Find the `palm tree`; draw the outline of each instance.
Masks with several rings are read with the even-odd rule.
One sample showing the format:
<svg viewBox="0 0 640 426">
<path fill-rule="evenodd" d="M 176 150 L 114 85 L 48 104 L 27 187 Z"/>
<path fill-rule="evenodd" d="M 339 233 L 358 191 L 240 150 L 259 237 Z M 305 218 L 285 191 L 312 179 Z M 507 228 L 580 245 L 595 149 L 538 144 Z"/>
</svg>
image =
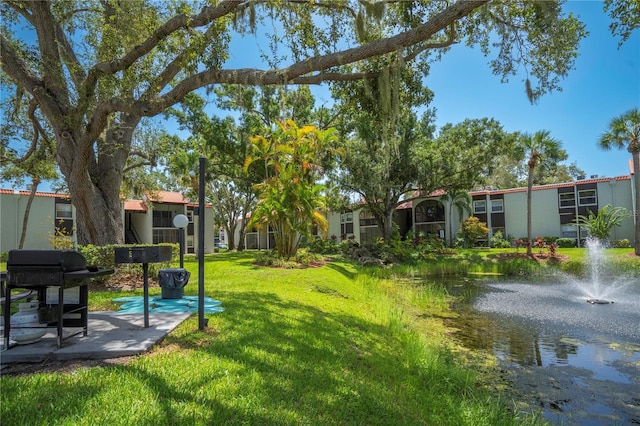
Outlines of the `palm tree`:
<svg viewBox="0 0 640 426">
<path fill-rule="evenodd" d="M 245 161 L 245 172 L 255 161 L 264 168 L 265 177 L 263 182 L 253 186 L 259 194 L 257 204 L 253 212 L 249 226 L 269 227 L 273 229 L 277 252 L 281 257 L 288 259 L 296 255 L 302 236 L 311 236 L 312 225 L 317 225 L 324 235 L 328 229 L 328 222 L 320 212 L 325 208 L 322 192 L 323 186 L 317 183 L 321 176 L 322 170 L 321 164 L 323 155 L 330 151 L 331 145 L 336 139 L 333 130 L 321 131 L 313 126 L 298 127 L 291 119 L 285 122 L 279 122 L 275 131 L 268 130 L 268 137 L 258 136 L 251 138 L 253 156 L 249 156 Z"/>
<path fill-rule="evenodd" d="M 602 149 L 607 150 L 614 148 L 621 149 L 626 148 L 628 152 L 632 154 L 635 195 L 635 216 L 640 212 L 640 153 L 640 109 L 634 108 L 621 115 L 613 118 L 609 124 L 608 130 L 601 135 L 598 144 Z M 635 232 L 634 239 L 635 255 L 640 257 L 640 221 L 634 218 L 635 224 Z"/>
<path fill-rule="evenodd" d="M 449 191 L 441 196 L 439 197 L 440 202 L 447 204 L 449 208 L 448 229 L 447 242 L 449 246 L 453 246 L 452 214 L 453 208 L 455 206 L 458 212 L 459 218 L 459 222 L 462 222 L 462 218 L 465 210 L 470 214 L 472 210 L 471 207 L 471 198 L 468 192 L 458 189 Z"/>
<path fill-rule="evenodd" d="M 562 161 L 567 158 L 567 154 L 561 147 L 561 142 L 551 137 L 549 130 L 542 130 L 532 134 L 523 134 L 517 142 L 516 151 L 518 158 L 525 158 L 527 161 L 528 179 L 527 190 L 527 255 L 532 255 L 531 245 L 532 237 L 532 225 L 531 227 L 532 206 L 531 195 L 535 171 L 544 168 L 554 168 L 558 161 Z"/>
</svg>

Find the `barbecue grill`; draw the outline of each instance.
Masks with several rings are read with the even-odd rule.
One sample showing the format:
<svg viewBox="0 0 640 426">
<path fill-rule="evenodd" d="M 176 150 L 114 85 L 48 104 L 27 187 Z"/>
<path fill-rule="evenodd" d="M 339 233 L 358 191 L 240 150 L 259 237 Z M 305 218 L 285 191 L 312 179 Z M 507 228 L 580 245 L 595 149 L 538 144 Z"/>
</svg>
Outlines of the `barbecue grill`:
<svg viewBox="0 0 640 426">
<path fill-rule="evenodd" d="M 6 295 L 3 309 L 4 317 L 4 347 L 9 349 L 11 290 L 15 288 L 34 290 L 38 291 L 39 311 L 48 313 L 48 318 L 41 320 L 44 326 L 56 326 L 58 349 L 62 344 L 64 327 L 82 327 L 81 331 L 64 337 L 70 337 L 80 333 L 87 336 L 88 312 L 88 292 L 87 285 L 92 278 L 112 274 L 115 270 L 86 265 L 86 260 L 82 254 L 76 251 L 66 250 L 10 250 L 8 254 L 7 267 Z M 65 297 L 65 290 L 75 287 L 79 287 L 78 298 L 69 303 Z M 57 288 L 57 299 L 55 292 Z"/>
<path fill-rule="evenodd" d="M 142 263 L 143 271 L 143 277 L 144 323 L 145 328 L 149 328 L 149 305 L 148 282 L 148 263 L 156 263 L 168 261 L 172 260 L 172 252 L 170 246 L 130 246 L 126 247 L 120 247 L 114 249 L 115 264 L 126 263 Z"/>
</svg>

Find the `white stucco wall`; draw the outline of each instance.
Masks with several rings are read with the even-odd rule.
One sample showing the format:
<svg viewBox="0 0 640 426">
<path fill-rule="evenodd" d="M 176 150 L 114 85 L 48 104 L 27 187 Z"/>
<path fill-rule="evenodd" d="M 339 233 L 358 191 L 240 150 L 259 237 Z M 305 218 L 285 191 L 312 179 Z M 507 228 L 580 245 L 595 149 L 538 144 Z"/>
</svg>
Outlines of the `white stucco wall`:
<svg viewBox="0 0 640 426">
<path fill-rule="evenodd" d="M 132 212 L 130 216 L 131 223 L 137 235 L 140 239 L 140 244 L 151 244 L 153 240 L 152 239 L 152 213 L 149 211 L 145 212 Z"/>
<path fill-rule="evenodd" d="M 560 236 L 561 232 L 560 217 L 558 207 L 559 200 L 557 190 L 555 189 L 532 191 L 532 238 L 550 236 Z M 526 194 L 525 196 L 525 213 L 526 211 Z M 526 236 L 526 221 L 525 223 L 525 234 Z"/>
<path fill-rule="evenodd" d="M 597 185 L 598 197 L 598 209 L 608 205 L 625 208 L 629 213 L 633 213 L 633 204 L 631 180 L 627 180 L 619 181 L 613 180 L 606 183 L 600 183 Z M 628 239 L 633 246 L 634 240 L 634 223 L 633 216 L 623 219 L 620 227 L 614 227 L 610 239 L 613 240 Z"/>
<path fill-rule="evenodd" d="M 48 239 L 54 234 L 55 221 L 55 197 L 47 196 L 36 196 L 31 206 L 28 222 L 28 230 L 23 249 L 52 249 Z M 18 248 L 21 236 L 23 220 L 29 195 L 23 194 L 0 194 L 0 252 L 4 252 Z M 76 216 L 75 208 L 72 208 L 74 220 Z"/>
<path fill-rule="evenodd" d="M 214 252 L 214 238 L 215 234 L 214 229 L 214 217 L 212 208 L 205 208 L 205 213 L 204 220 L 205 218 L 204 234 L 204 253 L 208 254 Z M 195 253 L 198 254 L 198 250 L 199 216 L 194 216 L 193 222 L 194 224 L 194 245 Z"/>
</svg>

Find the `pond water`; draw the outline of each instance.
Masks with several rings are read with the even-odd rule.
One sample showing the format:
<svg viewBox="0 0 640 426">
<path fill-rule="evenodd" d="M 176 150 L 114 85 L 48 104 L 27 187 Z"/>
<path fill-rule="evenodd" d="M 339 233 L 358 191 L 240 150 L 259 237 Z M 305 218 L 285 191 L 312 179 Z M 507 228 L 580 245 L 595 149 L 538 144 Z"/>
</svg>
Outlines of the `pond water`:
<svg viewBox="0 0 640 426">
<path fill-rule="evenodd" d="M 453 308 L 460 314 L 458 318 L 447 320 L 449 326 L 456 328 L 455 338 L 470 349 L 487 351 L 496 356 L 512 389 L 513 398 L 521 409 L 541 412 L 544 419 L 557 424 L 576 425 L 600 425 L 605 424 L 640 425 L 640 280 L 610 279 L 599 285 L 612 303 L 600 305 L 587 304 L 588 299 L 594 297 L 590 283 L 582 283 L 556 276 L 541 282 L 542 278 L 513 280 L 493 279 L 465 279 L 448 286 L 450 293 L 464 296 L 464 300 Z"/>
</svg>

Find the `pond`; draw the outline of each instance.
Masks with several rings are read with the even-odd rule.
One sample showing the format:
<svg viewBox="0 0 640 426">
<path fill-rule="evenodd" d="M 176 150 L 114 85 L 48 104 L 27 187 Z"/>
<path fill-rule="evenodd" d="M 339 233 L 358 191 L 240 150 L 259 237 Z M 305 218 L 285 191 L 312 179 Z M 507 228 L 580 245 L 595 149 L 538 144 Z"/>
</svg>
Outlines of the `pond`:
<svg viewBox="0 0 640 426">
<path fill-rule="evenodd" d="M 603 289 L 594 294 L 591 283 L 578 282 L 561 276 L 547 278 L 523 279 L 466 278 L 448 286 L 450 293 L 465 296 L 454 308 L 461 316 L 447 320 L 447 325 L 459 330 L 453 336 L 463 345 L 474 350 L 487 351 L 497 357 L 512 390 L 513 398 L 523 410 L 542 412 L 543 419 L 565 425 L 640 424 L 640 280 L 610 279 L 598 284 Z M 605 293 L 607 304 L 590 304 L 588 300 Z"/>
</svg>

